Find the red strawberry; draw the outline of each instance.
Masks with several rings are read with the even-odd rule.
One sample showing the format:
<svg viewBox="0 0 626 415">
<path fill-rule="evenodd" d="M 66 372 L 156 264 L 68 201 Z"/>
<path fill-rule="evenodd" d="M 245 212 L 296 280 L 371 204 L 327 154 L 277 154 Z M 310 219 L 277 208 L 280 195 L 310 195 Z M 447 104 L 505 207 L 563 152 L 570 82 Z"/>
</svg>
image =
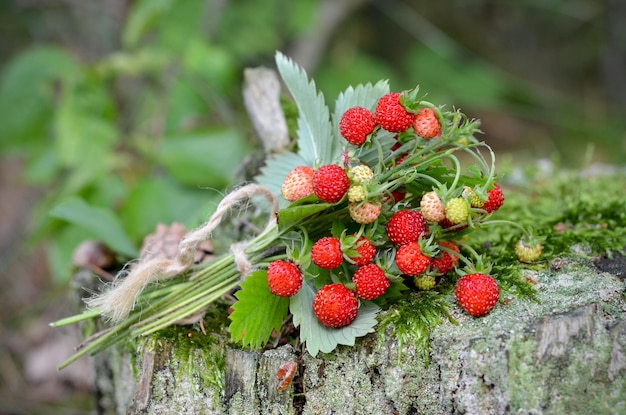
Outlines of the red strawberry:
<svg viewBox="0 0 626 415">
<path fill-rule="evenodd" d="M 361 236 L 355 241 L 354 248 L 355 254 L 348 257 L 351 262 L 358 266 L 363 266 L 369 264 L 374 258 L 376 254 L 376 248 L 371 244 L 370 240 L 363 236 Z"/>
<path fill-rule="evenodd" d="M 354 292 L 345 287 L 343 284 L 334 283 L 323 286 L 316 294 L 312 304 L 314 313 L 318 319 L 324 326 L 337 328 L 347 326 L 356 318 L 358 311 L 358 300 Z"/>
<path fill-rule="evenodd" d="M 390 285 L 390 282 L 381 268 L 375 264 L 368 264 L 357 269 L 352 279 L 355 284 L 355 289 L 357 296 L 365 300 L 373 300 L 383 295 Z"/>
<path fill-rule="evenodd" d="M 322 166 L 317 170 L 315 172 L 313 178 L 313 190 L 315 194 L 322 202 L 335 203 L 342 199 L 351 184 L 346 171 L 338 165 L 331 164 Z"/>
<path fill-rule="evenodd" d="M 420 236 L 428 230 L 428 225 L 421 213 L 415 210 L 402 209 L 393 214 L 386 224 L 386 232 L 391 242 L 397 245 L 405 244 L 410 242 L 414 242 L 418 240 Z"/>
<path fill-rule="evenodd" d="M 439 274 L 445 274 L 452 270 L 458 263 L 459 259 L 458 256 L 449 253 L 443 250 L 441 250 L 440 254 L 436 257 L 431 257 L 431 268 Z M 460 252 L 458 246 L 451 241 L 443 240 L 439 242 L 439 246 L 447 248 L 458 253 Z"/>
<path fill-rule="evenodd" d="M 314 243 L 311 250 L 311 259 L 314 264 L 324 269 L 333 269 L 341 265 L 343 260 L 343 256 L 339 239 L 330 236 L 328 237 L 323 237 Z"/>
<path fill-rule="evenodd" d="M 292 202 L 313 194 L 313 177 L 315 172 L 313 168 L 309 166 L 299 166 L 290 171 L 283 182 L 281 189 L 281 193 L 286 200 Z"/>
<path fill-rule="evenodd" d="M 291 262 L 281 260 L 277 260 L 270 263 L 267 270 L 268 285 L 271 293 L 281 297 L 290 297 L 296 294 L 302 285 L 302 274 L 297 265 Z"/>
<path fill-rule="evenodd" d="M 378 102 L 375 112 L 376 121 L 381 127 L 390 132 L 402 132 L 407 130 L 413 124 L 414 114 L 409 113 L 400 102 L 400 93 L 396 92 L 392 92 L 381 97 Z"/>
<path fill-rule="evenodd" d="M 487 200 L 482 207 L 487 213 L 491 213 L 499 209 L 503 205 L 504 201 L 504 195 L 500 186 L 496 183 L 494 183 L 494 187 L 490 190 L 486 192 L 488 197 Z"/>
<path fill-rule="evenodd" d="M 441 126 L 434 112 L 431 108 L 422 108 L 418 114 L 416 114 L 412 124 L 414 132 L 419 136 L 425 139 L 433 138 L 440 134 Z"/>
<path fill-rule="evenodd" d="M 367 224 L 372 223 L 376 221 L 380 215 L 382 209 L 381 205 L 376 203 L 370 202 L 366 202 L 362 203 L 348 203 L 348 210 L 351 218 L 356 222 L 360 224 Z"/>
<path fill-rule="evenodd" d="M 460 278 L 457 282 L 454 289 L 454 293 L 458 303 L 468 314 L 477 317 L 483 316 L 493 309 L 499 298 L 499 289 L 495 280 L 490 276 L 480 273 L 467 274 Z"/>
<path fill-rule="evenodd" d="M 370 110 L 362 107 L 357 106 L 348 109 L 342 116 L 339 123 L 339 129 L 341 136 L 345 138 L 349 143 L 360 147 L 366 140 L 368 135 L 372 133 L 376 125 L 375 117 Z"/>
<path fill-rule="evenodd" d="M 399 247 L 396 253 L 395 260 L 399 270 L 405 275 L 414 276 L 421 274 L 427 269 L 430 263 L 430 258 L 422 253 L 418 242 L 410 242 Z"/>
</svg>

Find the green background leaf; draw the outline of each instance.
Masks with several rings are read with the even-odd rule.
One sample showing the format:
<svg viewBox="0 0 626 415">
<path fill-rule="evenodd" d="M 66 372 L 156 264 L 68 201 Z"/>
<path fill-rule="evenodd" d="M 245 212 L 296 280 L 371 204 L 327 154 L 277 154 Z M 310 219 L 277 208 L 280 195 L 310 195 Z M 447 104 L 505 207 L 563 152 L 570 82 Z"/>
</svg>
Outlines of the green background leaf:
<svg viewBox="0 0 626 415">
<path fill-rule="evenodd" d="M 260 270 L 247 277 L 241 285 L 241 290 L 235 294 L 238 300 L 232 307 L 234 311 L 229 317 L 231 321 L 229 328 L 231 339 L 251 348 L 257 348 L 266 344 L 273 330 L 280 331 L 282 324 L 288 313 L 289 299 L 273 295 L 269 290 L 266 270 Z"/>
<path fill-rule="evenodd" d="M 96 238 L 102 241 L 115 251 L 130 257 L 136 257 L 138 253 L 137 249 L 132 243 L 126 234 L 119 220 L 112 211 L 106 209 L 88 205 L 84 200 L 78 197 L 72 197 L 57 205 L 50 211 L 50 215 L 55 218 L 64 220 L 82 228 L 88 231 Z"/>
</svg>

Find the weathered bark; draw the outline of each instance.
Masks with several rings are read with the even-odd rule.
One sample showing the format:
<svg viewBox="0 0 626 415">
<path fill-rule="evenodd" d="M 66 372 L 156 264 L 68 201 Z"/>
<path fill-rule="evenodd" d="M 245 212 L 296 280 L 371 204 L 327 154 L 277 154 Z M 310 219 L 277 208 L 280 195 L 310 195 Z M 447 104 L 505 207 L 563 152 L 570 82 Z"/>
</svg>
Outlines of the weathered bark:
<svg viewBox="0 0 626 415">
<path fill-rule="evenodd" d="M 452 306 L 457 325 L 444 323 L 432 333 L 430 358 L 426 360 L 422 351 L 410 344 L 399 346 L 396 339 L 386 334 L 371 335 L 357 342 L 356 347 L 341 347 L 329 355 L 299 356 L 289 345 L 262 352 L 248 351 L 227 347 L 227 333 L 206 333 L 216 339 L 197 348 L 169 335 L 165 338 L 156 335 L 142 341 L 136 350 L 118 348 L 98 358 L 108 360 L 108 370 L 100 370 L 99 377 L 114 377 L 109 401 L 117 400 L 113 413 L 122 414 L 376 414 L 524 414 L 626 413 L 626 330 L 624 284 L 616 275 L 599 271 L 590 264 L 566 260 L 560 263 L 559 268 L 531 275 L 537 282 L 540 303 L 516 298 L 506 305 L 500 304 L 484 318 L 471 318 Z M 282 392 L 276 390 L 279 382 L 275 375 L 281 365 L 298 359 L 300 364 L 294 381 Z M 205 335 L 188 326 L 177 331 L 192 333 L 192 337 Z"/>
</svg>

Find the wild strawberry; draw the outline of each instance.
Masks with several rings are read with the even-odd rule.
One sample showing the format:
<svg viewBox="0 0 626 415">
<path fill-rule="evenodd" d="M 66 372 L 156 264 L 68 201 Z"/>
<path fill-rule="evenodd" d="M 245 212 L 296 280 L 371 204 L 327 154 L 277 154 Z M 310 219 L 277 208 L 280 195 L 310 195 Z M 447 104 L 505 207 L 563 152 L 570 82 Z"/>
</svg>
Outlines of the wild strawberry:
<svg viewBox="0 0 626 415">
<path fill-rule="evenodd" d="M 425 219 L 432 222 L 440 222 L 446 217 L 445 210 L 443 203 L 438 195 L 435 191 L 431 191 L 424 194 L 420 202 L 420 210 Z"/>
<path fill-rule="evenodd" d="M 360 184 L 354 184 L 349 187 L 347 194 L 348 196 L 348 201 L 354 203 L 362 202 L 366 197 L 366 192 L 364 186 Z"/>
<path fill-rule="evenodd" d="M 366 184 L 370 182 L 374 178 L 374 174 L 371 168 L 365 164 L 361 164 L 353 167 L 348 171 L 348 175 L 351 179 L 353 183 L 360 184 Z"/>
<path fill-rule="evenodd" d="M 365 108 L 357 106 L 348 109 L 342 116 L 339 123 L 339 129 L 341 136 L 345 138 L 349 143 L 358 146 L 363 145 L 366 140 L 368 135 L 371 134 L 376 126 L 376 121 L 372 112 Z"/>
<path fill-rule="evenodd" d="M 414 114 L 409 113 L 400 102 L 400 93 L 396 92 L 392 92 L 381 97 L 378 102 L 375 112 L 376 121 L 381 127 L 390 132 L 402 132 L 407 130 L 413 124 Z"/>
<path fill-rule="evenodd" d="M 355 284 L 355 289 L 357 296 L 365 300 L 373 300 L 383 295 L 390 286 L 390 282 L 381 268 L 375 264 L 369 264 L 358 268 L 354 274 L 352 279 Z"/>
<path fill-rule="evenodd" d="M 481 197 L 475 190 L 468 186 L 464 186 L 464 190 L 463 193 L 467 198 L 467 199 L 470 203 L 471 208 L 472 207 L 479 208 L 483 206 L 484 205 L 486 200 Z"/>
<path fill-rule="evenodd" d="M 434 111 L 430 108 L 421 108 L 419 113 L 415 115 L 415 117 L 412 124 L 414 132 L 419 136 L 425 139 L 433 138 L 440 134 L 441 126 L 436 116 Z"/>
<path fill-rule="evenodd" d="M 380 215 L 382 209 L 381 205 L 373 202 L 363 202 L 359 203 L 348 203 L 348 210 L 351 218 L 356 222 L 360 224 L 367 224 L 372 223 L 376 221 Z"/>
<path fill-rule="evenodd" d="M 442 249 L 439 255 L 431 258 L 431 269 L 437 273 L 442 275 L 447 273 L 450 271 L 458 264 L 459 260 L 458 256 L 449 253 L 443 250 Z M 451 241 L 443 240 L 439 242 L 439 246 L 447 248 L 457 253 L 461 252 L 460 251 L 457 245 Z"/>
<path fill-rule="evenodd" d="M 337 165 L 329 164 L 320 167 L 319 169 L 315 171 L 313 178 L 313 190 L 315 194 L 322 202 L 335 203 L 342 199 L 342 198 L 347 191 L 350 185 L 349 179 L 344 169 Z"/>
<path fill-rule="evenodd" d="M 393 244 L 400 245 L 417 241 L 422 234 L 428 231 L 427 223 L 421 213 L 415 210 L 402 209 L 394 213 L 388 221 L 386 225 L 386 232 L 389 239 Z"/>
<path fill-rule="evenodd" d="M 397 251 L 395 257 L 395 261 L 398 268 L 404 275 L 415 276 L 420 274 L 427 270 L 430 263 L 430 258 L 422 253 L 418 242 L 410 242 L 400 246 Z"/>
<path fill-rule="evenodd" d="M 467 274 L 460 278 L 455 285 L 454 292 L 458 304 L 469 314 L 476 317 L 483 316 L 493 309 L 499 298 L 499 289 L 495 280 L 490 276 L 480 273 Z"/>
<path fill-rule="evenodd" d="M 539 258 L 542 252 L 543 246 L 538 243 L 533 245 L 528 243 L 522 238 L 517 243 L 515 246 L 515 252 L 519 260 L 522 262 L 530 263 L 533 262 Z"/>
<path fill-rule="evenodd" d="M 343 258 L 340 240 L 334 237 L 328 236 L 320 239 L 314 243 L 311 249 L 311 259 L 314 264 L 324 269 L 334 269 L 341 265 Z"/>
<path fill-rule="evenodd" d="M 371 263 L 375 256 L 377 251 L 375 246 L 371 244 L 370 240 L 364 236 L 359 236 L 359 238 L 355 241 L 353 251 L 347 256 L 349 261 L 358 266 L 363 266 Z"/>
<path fill-rule="evenodd" d="M 281 193 L 285 199 L 291 202 L 295 201 L 313 194 L 313 177 L 315 172 L 313 168 L 309 166 L 298 166 L 291 170 L 285 178 L 282 184 Z"/>
<path fill-rule="evenodd" d="M 277 260 L 270 263 L 267 270 L 268 285 L 271 293 L 281 297 L 290 297 L 296 294 L 302 285 L 302 274 L 297 265 L 291 262 L 281 260 Z"/>
<path fill-rule="evenodd" d="M 334 283 L 323 286 L 316 294 L 312 304 L 314 313 L 318 319 L 324 326 L 337 328 L 347 326 L 356 318 L 358 311 L 358 300 L 354 292 L 345 287 L 343 284 Z"/>
<path fill-rule="evenodd" d="M 469 214 L 469 207 L 466 201 L 460 197 L 450 199 L 446 205 L 445 210 L 446 219 L 447 219 L 454 224 L 458 224 L 464 222 L 467 218 Z"/>
<path fill-rule="evenodd" d="M 487 213 L 491 213 L 499 209 L 503 205 L 504 201 L 504 195 L 500 186 L 495 182 L 492 189 L 487 191 L 488 198 L 482 207 Z"/>
<path fill-rule="evenodd" d="M 422 274 L 414 278 L 414 283 L 417 288 L 421 290 L 426 291 L 430 290 L 434 288 L 436 284 L 436 280 L 434 276 L 426 274 Z"/>
</svg>

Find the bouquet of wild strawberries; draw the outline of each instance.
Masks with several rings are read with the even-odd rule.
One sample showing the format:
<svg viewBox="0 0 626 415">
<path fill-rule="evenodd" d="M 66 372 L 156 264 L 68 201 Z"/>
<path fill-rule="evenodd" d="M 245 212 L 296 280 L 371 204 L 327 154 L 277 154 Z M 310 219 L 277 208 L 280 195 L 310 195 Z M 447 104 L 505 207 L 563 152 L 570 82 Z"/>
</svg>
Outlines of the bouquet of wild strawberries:
<svg viewBox="0 0 626 415">
<path fill-rule="evenodd" d="M 424 100 L 418 89 L 392 93 L 386 81 L 349 88 L 338 97 L 332 118 L 322 96 L 304 72 L 289 59 L 278 52 L 276 65 L 298 108 L 298 140 L 295 150 L 271 156 L 254 183 L 276 197 L 277 208 L 266 229 L 242 248 L 195 267 L 157 285 L 145 285 L 126 312 L 115 314 L 114 326 L 86 346 L 76 356 L 97 351 L 130 335 L 145 335 L 202 311 L 207 305 L 238 286 L 229 329 L 233 340 L 254 348 L 263 346 L 290 316 L 309 354 L 330 353 L 338 344 L 353 345 L 356 338 L 374 332 L 380 307 L 391 303 L 406 290 L 436 291 L 445 281 L 454 283 L 454 293 L 460 306 L 470 315 L 481 316 L 489 312 L 499 300 L 499 288 L 487 261 L 463 241 L 476 228 L 497 222 L 489 218 L 505 199 L 496 180 L 494 154 L 488 146 L 475 138 L 480 124 L 456 110 L 447 111 Z M 522 262 L 534 261 L 541 254 L 541 246 L 526 230 L 514 250 Z M 61 325 L 117 311 L 97 306 L 81 315 L 55 323 Z M 250 266 L 244 267 L 238 262 L 243 255 Z M 460 160 L 470 160 L 471 165 L 464 169 Z M 247 275 L 241 279 L 242 267 Z"/>
</svg>

